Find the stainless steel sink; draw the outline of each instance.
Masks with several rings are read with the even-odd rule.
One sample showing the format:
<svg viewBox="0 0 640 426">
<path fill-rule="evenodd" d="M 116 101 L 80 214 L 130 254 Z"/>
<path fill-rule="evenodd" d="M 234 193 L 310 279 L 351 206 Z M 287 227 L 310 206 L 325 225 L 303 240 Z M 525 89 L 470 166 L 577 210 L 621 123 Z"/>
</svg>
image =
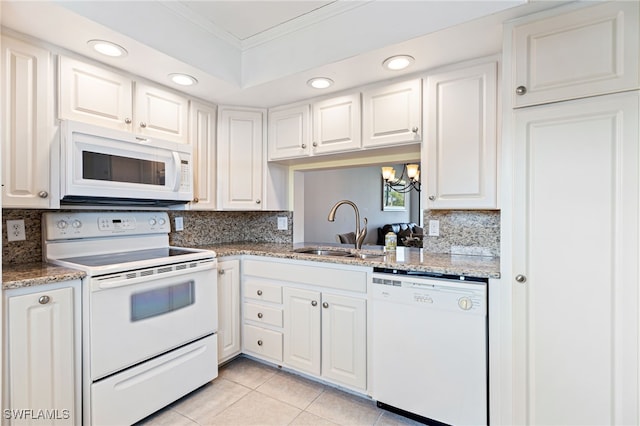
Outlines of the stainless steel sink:
<svg viewBox="0 0 640 426">
<path fill-rule="evenodd" d="M 309 249 L 303 249 L 295 250 L 296 253 L 307 254 L 322 256 L 327 256 L 346 257 L 353 256 L 347 251 L 333 250 L 321 249 L 317 249 L 311 248 Z"/>
</svg>

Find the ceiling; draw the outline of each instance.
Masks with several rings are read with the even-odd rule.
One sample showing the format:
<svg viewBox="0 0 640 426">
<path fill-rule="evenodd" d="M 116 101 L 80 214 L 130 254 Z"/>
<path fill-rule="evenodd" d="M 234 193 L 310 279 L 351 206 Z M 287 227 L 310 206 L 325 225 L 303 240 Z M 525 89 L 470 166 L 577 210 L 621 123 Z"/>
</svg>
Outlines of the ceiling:
<svg viewBox="0 0 640 426">
<path fill-rule="evenodd" d="M 502 24 L 505 20 L 555 6 L 560 2 L 528 2 L 524 0 L 467 0 L 269 1 L 177 1 L 173 0 L 99 1 L 4 1 L 0 3 L 0 21 L 5 29 L 46 41 L 54 52 L 81 55 L 217 104 L 269 107 L 323 95 L 378 81 L 402 77 L 447 64 L 501 52 Z M 89 49 L 86 42 L 92 39 L 106 39 L 125 47 L 129 54 L 123 58 L 103 57 Z M 382 68 L 381 61 L 395 54 L 409 54 L 415 58 L 414 66 L 404 71 L 389 71 Z M 186 88 L 173 87 L 167 76 L 175 72 L 187 73 L 197 78 L 199 84 Z M 305 82 L 315 76 L 326 76 L 336 81 L 332 88 L 322 91 L 308 87 Z"/>
</svg>

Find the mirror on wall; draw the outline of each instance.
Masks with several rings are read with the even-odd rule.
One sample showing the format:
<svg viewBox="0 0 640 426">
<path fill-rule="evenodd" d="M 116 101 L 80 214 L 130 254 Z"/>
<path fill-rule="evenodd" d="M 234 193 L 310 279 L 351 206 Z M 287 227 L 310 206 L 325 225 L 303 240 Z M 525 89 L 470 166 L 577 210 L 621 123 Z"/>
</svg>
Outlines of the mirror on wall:
<svg viewBox="0 0 640 426">
<path fill-rule="evenodd" d="M 355 211 L 348 205 L 342 206 L 338 209 L 334 222 L 328 222 L 327 217 L 332 206 L 337 202 L 344 199 L 352 201 L 358 206 L 361 219 L 368 217 L 368 231 L 364 245 L 375 245 L 379 243 L 377 230 L 386 224 L 399 223 L 414 223 L 421 225 L 422 216 L 420 202 L 420 193 L 414 189 L 404 193 L 398 193 L 385 188 L 380 165 L 369 165 L 297 172 L 294 187 L 294 196 L 296 200 L 294 224 L 294 242 L 337 243 L 337 235 L 355 231 Z M 404 164 L 384 164 L 384 166 L 393 166 L 398 176 L 402 173 Z"/>
</svg>

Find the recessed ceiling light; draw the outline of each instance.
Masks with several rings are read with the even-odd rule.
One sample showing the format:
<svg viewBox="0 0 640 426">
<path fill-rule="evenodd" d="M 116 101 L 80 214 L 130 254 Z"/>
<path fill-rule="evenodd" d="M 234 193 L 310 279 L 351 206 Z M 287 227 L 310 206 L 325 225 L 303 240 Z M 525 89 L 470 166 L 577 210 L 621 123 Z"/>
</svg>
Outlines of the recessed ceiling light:
<svg viewBox="0 0 640 426">
<path fill-rule="evenodd" d="M 318 89 L 324 89 L 329 87 L 334 83 L 333 80 L 325 77 L 316 77 L 307 81 L 307 84 L 312 87 Z"/>
<path fill-rule="evenodd" d="M 387 58 L 382 64 L 384 68 L 395 71 L 404 69 L 411 65 L 414 61 L 414 57 L 407 55 L 397 55 Z"/>
<path fill-rule="evenodd" d="M 103 40 L 90 40 L 86 43 L 90 46 L 96 51 L 102 54 L 112 57 L 123 57 L 127 55 L 127 50 L 121 46 L 111 42 Z"/>
<path fill-rule="evenodd" d="M 198 83 L 198 80 L 192 76 L 186 74 L 176 73 L 171 73 L 173 74 L 169 74 L 169 78 L 175 83 L 182 86 L 189 86 L 194 85 Z"/>
</svg>

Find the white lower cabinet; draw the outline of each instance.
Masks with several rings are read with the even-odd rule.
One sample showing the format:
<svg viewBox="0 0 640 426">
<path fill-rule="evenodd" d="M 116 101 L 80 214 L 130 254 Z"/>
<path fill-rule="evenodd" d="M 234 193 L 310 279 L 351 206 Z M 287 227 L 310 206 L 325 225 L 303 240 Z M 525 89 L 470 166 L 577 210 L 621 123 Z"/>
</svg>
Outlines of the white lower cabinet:
<svg viewBox="0 0 640 426">
<path fill-rule="evenodd" d="M 41 286 L 29 289 L 8 290 L 4 292 L 6 310 L 5 363 L 3 424 L 20 425 L 69 425 L 80 424 L 80 364 L 79 303 L 78 296 L 80 281 L 70 281 L 61 285 Z"/>
<path fill-rule="evenodd" d="M 366 298 L 368 274 L 367 268 L 299 261 L 266 258 L 260 259 L 248 258 L 243 260 L 243 351 L 247 353 L 352 389 L 363 392 L 367 390 L 367 308 Z"/>
<path fill-rule="evenodd" d="M 221 363 L 237 355 L 241 352 L 240 332 L 240 272 L 239 260 L 227 260 L 221 259 L 218 263 L 218 333 L 218 362 Z"/>
<path fill-rule="evenodd" d="M 284 333 L 284 364 L 308 373 L 324 377 L 343 384 L 362 389 L 366 389 L 366 300 L 336 295 L 324 292 L 284 287 L 284 308 L 285 312 Z"/>
</svg>

